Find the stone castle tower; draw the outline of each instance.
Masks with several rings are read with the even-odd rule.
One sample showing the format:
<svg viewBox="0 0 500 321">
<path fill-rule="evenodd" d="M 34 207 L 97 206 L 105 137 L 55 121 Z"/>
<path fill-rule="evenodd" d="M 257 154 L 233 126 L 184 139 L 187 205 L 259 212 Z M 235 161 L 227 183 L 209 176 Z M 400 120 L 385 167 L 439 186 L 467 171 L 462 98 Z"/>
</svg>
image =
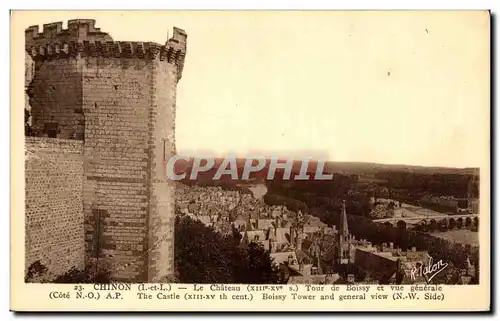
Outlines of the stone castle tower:
<svg viewBox="0 0 500 321">
<path fill-rule="evenodd" d="M 73 266 L 82 267 L 89 262 L 106 261 L 111 265 L 113 280 L 129 282 L 160 282 L 174 273 L 173 260 L 174 195 L 172 185 L 166 181 L 165 161 L 175 152 L 175 116 L 177 83 L 181 79 L 186 51 L 187 34 L 182 30 L 175 27 L 172 37 L 163 45 L 153 43 L 114 41 L 110 35 L 95 27 L 95 20 L 69 20 L 67 29 L 63 29 L 62 22 L 45 24 L 41 34 L 37 25 L 26 29 L 25 40 L 27 59 L 32 60 L 33 70 L 27 89 L 34 137 L 26 137 L 26 267 L 38 259 L 55 273 L 64 273 Z"/>
</svg>

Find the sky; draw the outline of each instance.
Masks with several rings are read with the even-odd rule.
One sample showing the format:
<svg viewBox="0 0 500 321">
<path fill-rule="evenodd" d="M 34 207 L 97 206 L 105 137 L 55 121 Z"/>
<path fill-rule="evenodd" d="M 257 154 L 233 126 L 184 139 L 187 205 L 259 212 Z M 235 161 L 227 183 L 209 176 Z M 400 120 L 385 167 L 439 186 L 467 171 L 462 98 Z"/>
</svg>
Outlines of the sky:
<svg viewBox="0 0 500 321">
<path fill-rule="evenodd" d="M 97 19 L 96 26 L 119 41 L 152 41 L 164 44 L 175 25 L 188 33 L 188 49 L 182 78 L 178 84 L 177 101 L 176 139 L 178 153 L 191 155 L 208 151 L 219 156 L 236 155 L 294 156 L 308 154 L 327 160 L 456 167 L 480 167 L 489 157 L 490 46 L 489 15 L 484 12 L 367 12 L 313 11 L 265 12 L 198 11 L 186 12 L 16 12 L 24 27 L 78 18 Z"/>
</svg>

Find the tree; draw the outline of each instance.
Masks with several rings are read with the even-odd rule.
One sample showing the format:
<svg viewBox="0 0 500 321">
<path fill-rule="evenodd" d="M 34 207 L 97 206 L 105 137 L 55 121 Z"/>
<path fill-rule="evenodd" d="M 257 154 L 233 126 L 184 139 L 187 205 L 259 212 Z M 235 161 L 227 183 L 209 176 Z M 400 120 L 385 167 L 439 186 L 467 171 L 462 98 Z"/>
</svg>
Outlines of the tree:
<svg viewBox="0 0 500 321">
<path fill-rule="evenodd" d="M 111 272 L 108 267 L 101 266 L 96 269 L 95 264 L 89 264 L 82 270 L 77 269 L 74 267 L 64 274 L 59 276 L 54 279 L 51 283 L 61 283 L 65 284 L 70 283 L 110 283 L 110 276 Z"/>
<path fill-rule="evenodd" d="M 274 263 L 270 257 L 268 252 L 263 249 L 262 245 L 253 242 L 251 242 L 246 250 L 246 256 L 248 259 L 248 265 L 245 272 L 245 279 L 243 283 L 258 284 L 273 284 L 278 282 L 279 276 L 279 267 Z"/>
<path fill-rule="evenodd" d="M 28 283 L 46 283 L 50 282 L 50 280 L 51 276 L 46 274 L 48 274 L 48 270 L 46 266 L 41 263 L 39 259 L 38 261 L 33 262 L 28 268 L 25 277 L 25 282 Z"/>
<path fill-rule="evenodd" d="M 60 275 L 55 275 L 49 271 L 47 267 L 38 260 L 34 262 L 28 267 L 25 278 L 25 283 L 110 283 L 110 278 L 111 270 L 109 266 L 100 263 L 96 269 L 96 263 L 90 263 L 82 269 L 78 269 L 74 266 L 68 271 Z"/>
<path fill-rule="evenodd" d="M 231 234 L 224 236 L 199 222 L 195 221 L 188 217 L 176 217 L 175 226 L 175 265 L 178 278 L 181 283 L 244 283 L 260 284 L 276 283 L 278 278 L 278 270 L 272 263 L 269 253 L 257 244 L 251 242 L 247 248 L 241 248 L 236 241 L 235 234 Z"/>
</svg>

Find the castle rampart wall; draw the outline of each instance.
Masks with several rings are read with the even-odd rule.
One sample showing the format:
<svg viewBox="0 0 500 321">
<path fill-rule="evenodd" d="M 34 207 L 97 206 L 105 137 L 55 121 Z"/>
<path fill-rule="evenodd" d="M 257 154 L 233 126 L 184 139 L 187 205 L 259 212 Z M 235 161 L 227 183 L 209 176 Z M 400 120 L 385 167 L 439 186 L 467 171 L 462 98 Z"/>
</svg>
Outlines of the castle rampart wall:
<svg viewBox="0 0 500 321">
<path fill-rule="evenodd" d="M 84 268 L 84 240 L 83 213 L 83 145 L 82 141 L 31 137 L 27 137 L 25 141 L 26 158 L 25 162 L 26 202 L 25 220 L 26 232 L 25 236 L 26 254 L 25 267 L 27 268 L 34 262 L 38 260 L 52 273 L 58 275 L 65 273 L 73 267 Z"/>
</svg>

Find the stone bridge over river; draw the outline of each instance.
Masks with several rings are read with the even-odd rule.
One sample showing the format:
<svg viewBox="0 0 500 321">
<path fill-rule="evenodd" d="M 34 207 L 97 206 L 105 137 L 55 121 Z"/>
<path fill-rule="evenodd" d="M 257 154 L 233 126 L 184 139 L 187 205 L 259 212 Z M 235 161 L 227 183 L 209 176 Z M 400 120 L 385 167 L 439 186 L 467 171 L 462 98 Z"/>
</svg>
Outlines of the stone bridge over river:
<svg viewBox="0 0 500 321">
<path fill-rule="evenodd" d="M 479 221 L 479 215 L 475 214 L 466 214 L 448 215 L 444 214 L 442 215 L 422 216 L 400 217 L 386 218 L 373 220 L 374 222 L 384 224 L 389 224 L 396 227 L 406 228 L 410 226 L 420 226 L 424 228 L 434 227 L 434 229 L 441 228 L 453 229 L 456 228 L 467 228 L 478 227 Z"/>
</svg>

